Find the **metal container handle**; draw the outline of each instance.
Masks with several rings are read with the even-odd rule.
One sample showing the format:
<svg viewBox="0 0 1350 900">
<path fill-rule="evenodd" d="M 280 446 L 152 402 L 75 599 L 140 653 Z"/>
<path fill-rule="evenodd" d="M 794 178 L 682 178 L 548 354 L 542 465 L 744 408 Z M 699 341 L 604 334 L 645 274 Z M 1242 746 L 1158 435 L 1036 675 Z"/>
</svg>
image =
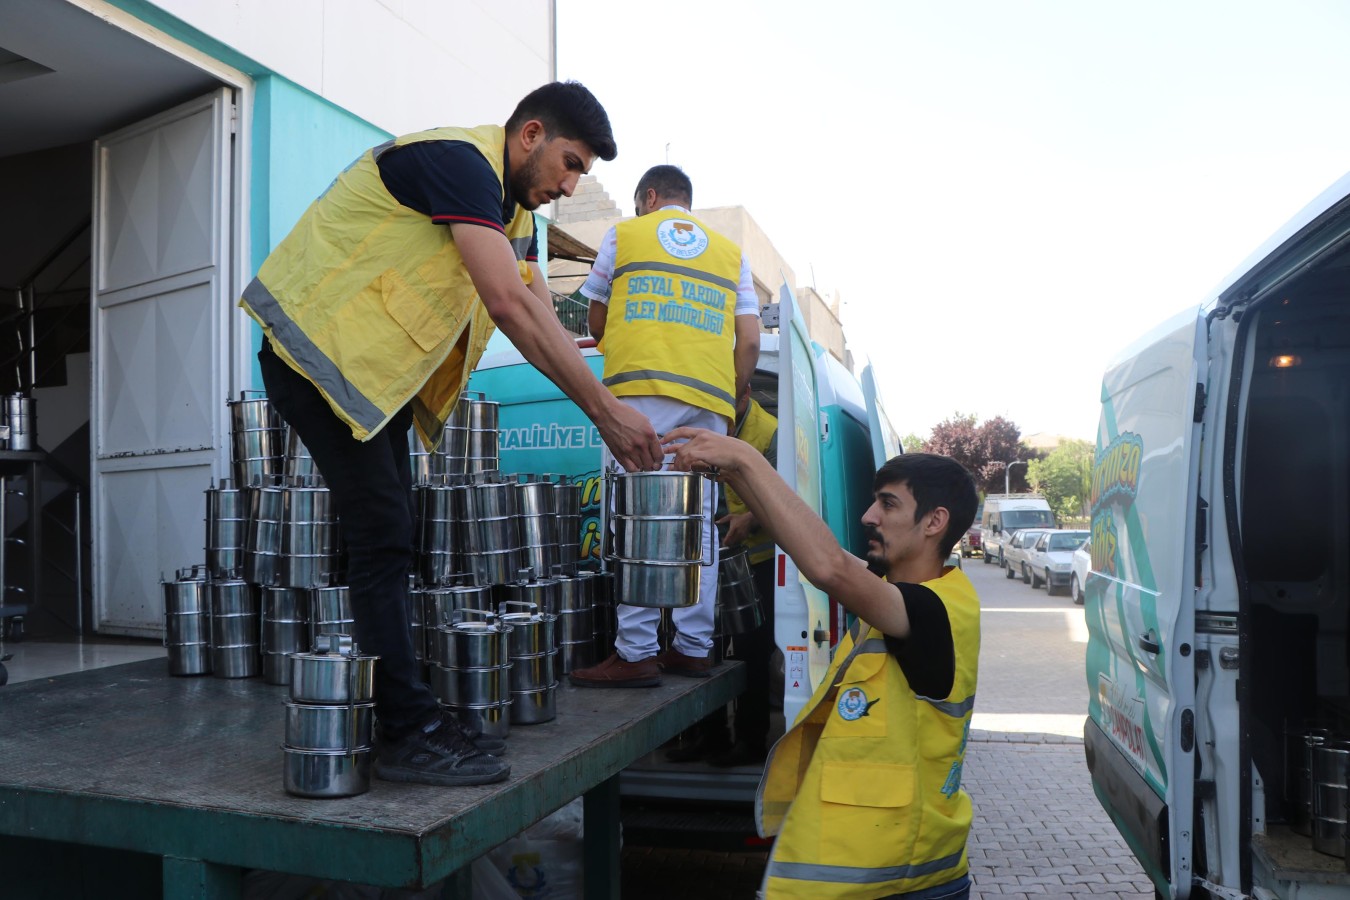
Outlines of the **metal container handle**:
<svg viewBox="0 0 1350 900">
<path fill-rule="evenodd" d="M 533 616 L 539 614 L 538 605 L 531 601 L 519 601 L 510 600 L 499 603 L 499 614 L 505 615 L 504 609 L 521 610 Z"/>
<path fill-rule="evenodd" d="M 451 622 L 452 626 L 461 622 L 465 621 L 466 618 L 482 618 L 488 627 L 495 626 L 496 614 L 488 610 L 482 610 L 470 608 L 456 608 L 451 611 Z"/>
<path fill-rule="evenodd" d="M 256 394 L 262 399 L 267 399 L 267 393 L 265 390 L 251 389 L 245 389 L 240 391 L 240 400 L 237 402 L 247 402 L 249 394 Z"/>
</svg>

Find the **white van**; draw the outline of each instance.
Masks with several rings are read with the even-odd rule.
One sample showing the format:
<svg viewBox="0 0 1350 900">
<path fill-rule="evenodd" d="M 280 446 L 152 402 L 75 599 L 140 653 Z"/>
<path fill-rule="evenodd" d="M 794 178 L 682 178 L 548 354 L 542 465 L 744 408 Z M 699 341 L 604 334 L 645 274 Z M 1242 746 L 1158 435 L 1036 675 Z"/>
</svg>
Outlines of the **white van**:
<svg viewBox="0 0 1350 900">
<path fill-rule="evenodd" d="M 1350 551 L 1350 179 L 1348 175 L 1302 211 L 1200 306 L 1174 317 L 1126 352 L 1106 372 L 1092 487 L 1091 566 L 1086 579 L 1088 713 L 1084 734 L 1087 763 L 1097 795 L 1163 897 L 1344 898 L 1350 895 L 1345 855 L 1345 763 L 1350 747 L 1309 751 L 1306 736 L 1325 728 L 1329 748 L 1350 736 Z"/>
<path fill-rule="evenodd" d="M 987 494 L 981 511 L 980 524 L 982 529 L 983 559 L 986 564 L 996 563 L 1002 567 L 1006 564 L 1005 545 L 1013 532 L 1020 529 L 1029 528 L 1051 529 L 1055 527 L 1054 516 L 1045 497 L 1039 494 L 1025 493 Z"/>
</svg>

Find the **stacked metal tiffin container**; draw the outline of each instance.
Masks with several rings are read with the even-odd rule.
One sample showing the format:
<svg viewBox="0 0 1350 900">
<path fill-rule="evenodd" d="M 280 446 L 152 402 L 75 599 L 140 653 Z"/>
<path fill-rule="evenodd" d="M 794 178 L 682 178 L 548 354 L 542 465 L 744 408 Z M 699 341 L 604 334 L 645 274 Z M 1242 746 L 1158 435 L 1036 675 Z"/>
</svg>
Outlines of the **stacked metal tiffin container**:
<svg viewBox="0 0 1350 900">
<path fill-rule="evenodd" d="M 498 427 L 499 404 L 486 398 L 482 392 L 466 391 L 461 396 L 447 422 L 438 445 L 431 451 L 423 450 L 414 430 L 410 432 L 413 477 L 416 484 L 427 483 L 444 476 L 459 476 L 498 471 L 500 463 L 500 445 Z"/>
<path fill-rule="evenodd" d="M 508 646 L 510 661 L 510 714 L 512 724 L 527 725 L 550 721 L 556 717 L 556 661 L 558 657 L 556 630 L 557 616 L 541 611 L 533 602 L 507 601 L 501 604 L 499 620 L 509 628 Z"/>
<path fill-rule="evenodd" d="M 285 704 L 284 787 L 287 792 L 302 797 L 326 798 L 351 796 L 363 793 L 369 788 L 374 719 L 374 666 L 378 657 L 361 655 L 349 635 L 322 634 L 316 639 L 313 652 L 290 654 L 289 699 Z"/>
<path fill-rule="evenodd" d="M 1350 736 L 1344 731 L 1328 727 L 1323 721 L 1285 725 L 1285 797 L 1290 829 L 1309 838 L 1313 851 L 1345 859 L 1350 871 L 1350 830 L 1346 827 L 1350 814 Z"/>
<path fill-rule="evenodd" d="M 492 612 L 473 609 L 456 609 L 451 612 L 449 623 L 437 626 L 435 661 L 431 668 L 431 685 L 441 705 L 452 713 L 468 728 L 493 737 L 506 738 L 512 720 L 508 713 L 511 703 L 508 677 L 511 667 L 507 643 L 513 627 L 499 621 Z"/>
<path fill-rule="evenodd" d="M 245 391 L 238 400 L 229 400 L 233 476 L 206 490 L 205 565 L 182 571 L 174 582 L 164 582 L 166 643 L 171 649 L 170 673 L 179 675 L 211 673 L 221 677 L 240 678 L 261 675 L 271 684 L 289 684 L 288 655 L 311 648 L 317 633 L 351 634 L 353 617 L 341 570 L 336 519 L 329 494 L 304 443 L 280 421 L 262 392 Z"/>
<path fill-rule="evenodd" d="M 187 676 L 211 674 L 210 639 L 210 618 L 206 572 L 204 566 L 199 565 L 177 571 L 175 580 L 161 582 L 165 619 L 165 641 L 169 673 L 176 676 Z"/>
</svg>

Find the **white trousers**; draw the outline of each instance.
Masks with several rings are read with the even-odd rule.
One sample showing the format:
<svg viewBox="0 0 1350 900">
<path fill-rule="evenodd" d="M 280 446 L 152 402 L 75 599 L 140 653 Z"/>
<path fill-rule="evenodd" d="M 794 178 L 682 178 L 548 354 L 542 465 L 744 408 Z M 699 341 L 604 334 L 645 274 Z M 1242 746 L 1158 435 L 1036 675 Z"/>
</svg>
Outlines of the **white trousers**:
<svg viewBox="0 0 1350 900">
<path fill-rule="evenodd" d="M 673 646 L 679 653 L 696 658 L 707 657 L 711 651 L 718 577 L 718 543 L 714 521 L 718 484 L 710 480 L 705 483 L 703 513 L 702 553 L 705 560 L 711 556 L 714 564 L 702 568 L 700 574 L 699 602 L 695 606 L 672 609 L 672 617 L 676 632 Z M 728 422 L 724 417 L 705 409 L 662 396 L 628 396 L 618 398 L 625 404 L 647 416 L 659 436 L 679 426 L 699 427 L 724 435 L 728 430 Z M 662 612 L 659 608 L 631 606 L 621 602 L 617 607 L 617 631 L 615 650 L 625 661 L 634 662 L 656 655 L 659 651 L 657 630 Z M 606 468 L 616 462 L 606 446 L 603 456 Z"/>
</svg>

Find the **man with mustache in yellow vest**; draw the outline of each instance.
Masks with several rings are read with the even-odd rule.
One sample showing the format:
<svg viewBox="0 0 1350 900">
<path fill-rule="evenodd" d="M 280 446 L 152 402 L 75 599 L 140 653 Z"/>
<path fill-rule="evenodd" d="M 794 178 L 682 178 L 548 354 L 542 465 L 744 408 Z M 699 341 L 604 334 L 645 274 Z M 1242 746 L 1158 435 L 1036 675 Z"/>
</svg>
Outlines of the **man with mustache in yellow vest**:
<svg viewBox="0 0 1350 900">
<path fill-rule="evenodd" d="M 816 691 L 782 739 L 770 751 L 755 805 L 760 835 L 776 836 L 761 891 L 765 900 L 951 900 L 970 896 L 966 843 L 972 818 L 971 800 L 960 786 L 975 695 L 979 644 L 979 601 L 963 570 L 944 565 L 949 553 L 974 519 L 978 495 L 970 473 L 949 457 L 909 453 L 889 460 L 874 476 L 874 501 L 862 518 L 870 539 L 866 564 L 841 548 L 831 532 L 754 449 L 741 440 L 682 427 L 664 435 L 666 449 L 675 451 L 673 467 L 689 472 L 715 467 L 797 565 L 801 574 L 856 616 Z"/>
<path fill-rule="evenodd" d="M 604 357 L 603 383 L 625 404 L 646 416 L 658 433 L 680 426 L 695 426 L 726 434 L 735 414 L 734 402 L 749 383 L 759 352 L 759 305 L 748 264 L 739 247 L 692 216 L 692 183 L 677 166 L 661 165 L 646 171 L 634 192 L 637 216 L 608 230 L 581 293 L 590 300 L 588 323 Z M 662 671 L 690 677 L 709 676 L 717 584 L 717 547 L 713 516 L 716 504 L 715 484 L 704 490 L 702 553 L 714 563 L 702 568 L 698 603 L 671 612 L 676 631 L 673 645 L 658 656 L 659 608 L 631 605 L 618 598 L 615 653 L 597 665 L 571 671 L 570 682 L 579 687 L 645 687 L 659 685 Z"/>
<path fill-rule="evenodd" d="M 520 101 L 505 126 L 443 127 L 396 138 L 365 152 L 338 176 L 264 262 L 239 303 L 261 325 L 265 336 L 257 358 L 269 399 L 300 437 L 331 490 L 346 547 L 355 640 L 363 652 L 380 657 L 375 669 L 376 775 L 384 780 L 449 785 L 487 784 L 509 777 L 502 740 L 467 729 L 441 707 L 424 679 L 411 642 L 407 608 L 413 525 L 408 431 L 412 424 L 428 448 L 441 440 L 443 428 L 494 327 L 500 327 L 521 353 L 577 403 L 626 467 L 659 469 L 662 453 L 654 430 L 641 415 L 619 403 L 594 377 L 557 319 L 539 266 L 533 209 L 572 190 L 598 157 L 611 161 L 617 152 L 607 114 L 593 95 L 577 82 L 554 82 L 538 88 Z"/>
</svg>

